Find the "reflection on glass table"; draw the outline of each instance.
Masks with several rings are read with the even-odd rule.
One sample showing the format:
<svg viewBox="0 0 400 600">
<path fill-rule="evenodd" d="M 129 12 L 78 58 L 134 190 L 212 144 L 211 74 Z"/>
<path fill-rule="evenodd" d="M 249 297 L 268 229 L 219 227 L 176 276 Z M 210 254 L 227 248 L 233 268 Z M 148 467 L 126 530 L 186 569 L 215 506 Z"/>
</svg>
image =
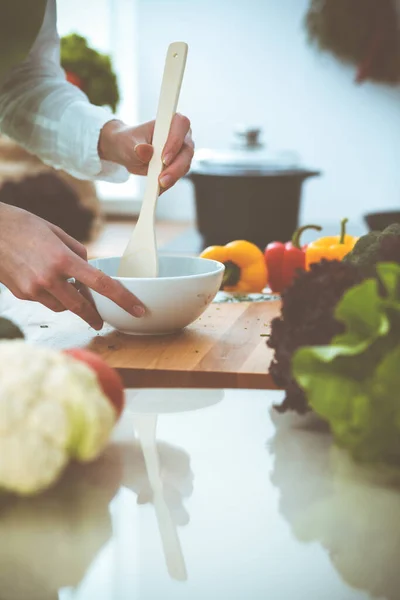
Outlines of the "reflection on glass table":
<svg viewBox="0 0 400 600">
<path fill-rule="evenodd" d="M 145 477 L 145 481 L 138 492 L 138 502 L 152 501 L 154 507 L 168 571 L 173 579 L 185 581 L 187 577 L 186 566 L 176 526 L 189 523 L 189 517 L 181 501 L 184 495 L 190 495 L 192 488 L 192 474 L 189 467 L 189 457 L 181 450 L 157 443 L 156 434 L 158 415 L 197 410 L 211 406 L 222 400 L 224 394 L 222 390 L 208 391 L 207 395 L 201 390 L 192 390 L 189 396 L 186 390 L 167 390 L 161 395 L 155 394 L 153 390 L 143 390 L 131 393 L 128 408 L 134 416 L 134 425 L 142 451 Z M 170 476 L 179 473 L 184 476 L 181 480 Z M 177 470 L 178 464 L 182 469 Z"/>
<path fill-rule="evenodd" d="M 396 472 L 357 465 L 333 445 L 328 431 L 317 420 L 276 414 L 270 407 L 281 399 L 280 392 L 253 390 L 167 390 L 128 391 L 127 408 L 104 455 L 94 465 L 72 466 L 55 488 L 27 501 L 3 497 L 0 506 L 0 600 L 159 600 L 166 597 L 176 600 L 353 600 L 398 600 L 400 585 L 398 558 L 400 554 L 400 475 Z"/>
<path fill-rule="evenodd" d="M 79 586 L 91 569 L 100 572 L 97 559 L 105 554 L 108 565 L 117 562 L 117 554 L 109 551 L 113 536 L 112 515 L 113 499 L 117 504 L 124 489 L 133 492 L 139 505 L 154 503 L 156 510 L 167 562 L 172 578 L 186 579 L 184 561 L 175 527 L 188 525 L 189 517 L 182 500 L 193 492 L 193 475 L 190 469 L 190 458 L 184 450 L 156 439 L 156 427 L 158 416 L 167 413 L 197 410 L 211 406 L 223 399 L 223 390 L 216 390 L 201 394 L 195 389 L 190 395 L 184 390 L 168 390 L 164 393 L 151 390 L 131 391 L 127 393 L 127 415 L 121 422 L 114 441 L 97 461 L 89 465 L 71 465 L 55 487 L 36 497 L 23 499 L 6 496 L 0 499 L 0 600 L 40 600 L 81 598 Z M 168 527 L 176 535 L 176 540 L 168 540 Z M 103 587 L 104 598 L 109 598 L 106 580 Z M 153 426 L 152 436 L 146 431 L 148 422 Z M 170 553 L 178 553 L 178 563 Z M 134 428 L 139 436 L 136 440 Z M 167 539 L 163 538 L 167 529 Z"/>
<path fill-rule="evenodd" d="M 330 560 L 341 577 L 353 588 L 366 591 L 373 598 L 396 600 L 400 599 L 400 571 L 398 567 L 400 552 L 400 470 L 379 466 L 357 465 L 346 452 L 333 445 L 325 424 L 312 415 L 302 418 L 291 415 L 276 415 L 272 409 L 271 416 L 277 428 L 268 445 L 275 461 L 270 481 L 280 490 L 279 509 L 299 541 L 306 543 L 318 542 L 328 553 Z"/>
</svg>

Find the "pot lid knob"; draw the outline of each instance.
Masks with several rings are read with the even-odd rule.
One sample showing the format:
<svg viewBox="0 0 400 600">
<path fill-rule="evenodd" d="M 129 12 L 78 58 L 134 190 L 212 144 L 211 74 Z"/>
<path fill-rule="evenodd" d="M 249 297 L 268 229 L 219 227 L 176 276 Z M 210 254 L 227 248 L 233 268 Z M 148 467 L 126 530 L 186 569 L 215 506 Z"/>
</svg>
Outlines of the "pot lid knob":
<svg viewBox="0 0 400 600">
<path fill-rule="evenodd" d="M 261 128 L 257 127 L 252 127 L 240 126 L 235 129 L 235 134 L 236 138 L 240 141 L 241 146 L 249 148 L 262 147 L 263 145 L 260 141 L 261 132 L 262 132 Z"/>
</svg>

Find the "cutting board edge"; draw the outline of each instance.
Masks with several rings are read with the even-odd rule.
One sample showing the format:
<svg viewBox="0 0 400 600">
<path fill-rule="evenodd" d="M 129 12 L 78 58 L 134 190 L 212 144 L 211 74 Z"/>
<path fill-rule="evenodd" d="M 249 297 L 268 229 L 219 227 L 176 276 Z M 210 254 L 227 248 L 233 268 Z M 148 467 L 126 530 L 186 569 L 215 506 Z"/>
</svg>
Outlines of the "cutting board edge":
<svg viewBox="0 0 400 600">
<path fill-rule="evenodd" d="M 116 368 L 123 381 L 125 388 L 145 388 L 149 389 L 154 388 L 180 388 L 189 389 L 193 388 L 202 389 L 254 389 L 277 390 L 270 373 L 243 373 L 215 371 L 176 371 L 152 369 L 138 369 L 134 371 L 128 368 Z"/>
</svg>

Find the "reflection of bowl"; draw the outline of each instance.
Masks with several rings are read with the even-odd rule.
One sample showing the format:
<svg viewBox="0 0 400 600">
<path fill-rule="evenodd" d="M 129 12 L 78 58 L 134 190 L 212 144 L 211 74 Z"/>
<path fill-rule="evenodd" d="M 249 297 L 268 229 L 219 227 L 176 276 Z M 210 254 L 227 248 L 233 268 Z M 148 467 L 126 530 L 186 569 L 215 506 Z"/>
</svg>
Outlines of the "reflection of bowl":
<svg viewBox="0 0 400 600">
<path fill-rule="evenodd" d="M 364 218 L 368 226 L 371 231 L 383 231 L 387 227 L 395 223 L 400 223 L 400 211 L 395 212 L 386 211 L 388 212 L 379 212 L 367 214 Z"/>
<path fill-rule="evenodd" d="M 128 411 L 136 415 L 145 414 L 154 414 L 158 415 L 163 414 L 180 413 L 199 410 L 213 406 L 224 399 L 225 391 L 216 389 L 214 390 L 192 389 L 189 393 L 187 389 L 172 389 L 155 390 L 153 389 L 134 389 L 126 390 L 126 407 Z"/>
<path fill-rule="evenodd" d="M 211 260 L 193 257 L 159 257 L 159 276 L 155 278 L 125 278 L 116 276 L 120 259 L 119 257 L 103 258 L 90 261 L 92 265 L 120 282 L 143 302 L 147 309 L 147 314 L 141 319 L 137 319 L 121 309 L 109 299 L 94 292 L 93 297 L 97 309 L 104 321 L 124 333 L 140 335 L 160 335 L 172 333 L 181 330 L 196 320 L 213 300 L 221 285 L 224 269 L 221 263 Z"/>
</svg>

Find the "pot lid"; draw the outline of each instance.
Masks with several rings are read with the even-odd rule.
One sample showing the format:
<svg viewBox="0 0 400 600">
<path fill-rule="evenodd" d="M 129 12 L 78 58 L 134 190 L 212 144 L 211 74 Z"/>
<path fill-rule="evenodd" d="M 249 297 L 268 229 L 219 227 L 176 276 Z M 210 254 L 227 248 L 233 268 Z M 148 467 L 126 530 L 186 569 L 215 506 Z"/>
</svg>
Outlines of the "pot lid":
<svg viewBox="0 0 400 600">
<path fill-rule="evenodd" d="M 201 149 L 196 151 L 193 163 L 193 168 L 205 169 L 222 168 L 229 170 L 244 170 L 253 172 L 264 171 L 296 170 L 300 168 L 300 160 L 298 154 L 292 151 L 275 151 L 265 146 L 261 139 L 261 129 L 257 127 L 238 127 L 234 132 L 234 140 L 230 147 L 226 149 Z"/>
</svg>

